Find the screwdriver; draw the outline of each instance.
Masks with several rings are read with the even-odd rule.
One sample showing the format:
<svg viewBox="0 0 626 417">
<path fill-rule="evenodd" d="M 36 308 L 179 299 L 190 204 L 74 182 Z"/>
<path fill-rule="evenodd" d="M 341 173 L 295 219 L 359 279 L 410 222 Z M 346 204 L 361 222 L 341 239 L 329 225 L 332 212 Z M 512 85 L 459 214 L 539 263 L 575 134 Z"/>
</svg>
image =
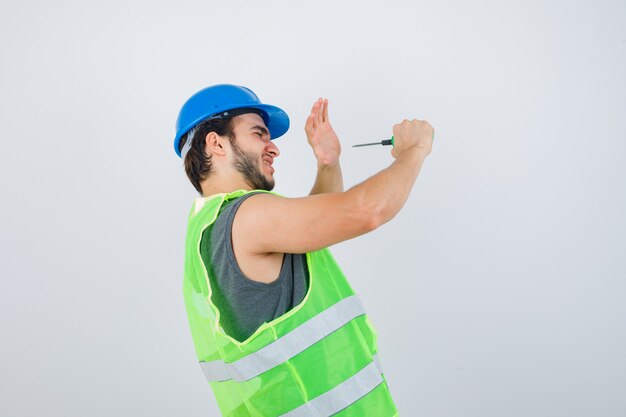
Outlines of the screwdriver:
<svg viewBox="0 0 626 417">
<path fill-rule="evenodd" d="M 390 145 L 394 146 L 395 145 L 394 141 L 394 137 L 393 135 L 390 139 L 384 140 L 380 142 L 369 143 L 353 145 L 352 147 L 361 147 L 379 145 L 384 145 L 382 146 Z M 434 128 L 432 138 L 434 142 Z"/>
<path fill-rule="evenodd" d="M 390 145 L 394 146 L 394 136 L 390 137 L 392 138 L 386 140 L 382 140 L 381 142 L 368 143 L 362 144 L 353 145 L 352 147 L 360 147 L 378 145 L 384 145 L 382 146 Z"/>
</svg>

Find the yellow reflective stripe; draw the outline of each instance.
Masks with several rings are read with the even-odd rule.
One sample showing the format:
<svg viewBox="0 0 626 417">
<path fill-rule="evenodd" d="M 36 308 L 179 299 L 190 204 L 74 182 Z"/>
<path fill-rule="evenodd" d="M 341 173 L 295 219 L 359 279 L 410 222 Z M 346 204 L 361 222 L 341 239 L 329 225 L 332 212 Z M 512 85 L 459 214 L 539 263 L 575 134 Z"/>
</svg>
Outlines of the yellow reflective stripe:
<svg viewBox="0 0 626 417">
<path fill-rule="evenodd" d="M 376 388 L 379 384 L 383 382 L 382 371 L 379 366 L 380 365 L 376 354 L 373 361 L 351 377 L 324 393 L 280 417 L 325 417 L 332 416 L 355 402 Z"/>
<path fill-rule="evenodd" d="M 340 301 L 314 316 L 296 328 L 261 349 L 234 362 L 229 363 L 219 360 L 208 362 L 200 362 L 203 371 L 209 382 L 219 382 L 229 380 L 240 382 L 249 380 L 285 362 L 343 326 L 355 318 L 366 313 L 357 295 L 353 295 Z"/>
</svg>

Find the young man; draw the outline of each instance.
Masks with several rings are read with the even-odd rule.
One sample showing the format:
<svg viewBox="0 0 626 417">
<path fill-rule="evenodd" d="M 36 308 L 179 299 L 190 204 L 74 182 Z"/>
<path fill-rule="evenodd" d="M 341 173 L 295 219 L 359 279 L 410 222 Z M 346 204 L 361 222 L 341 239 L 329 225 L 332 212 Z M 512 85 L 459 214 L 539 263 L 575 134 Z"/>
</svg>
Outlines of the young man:
<svg viewBox="0 0 626 417">
<path fill-rule="evenodd" d="M 289 128 L 289 118 L 280 108 L 262 103 L 252 91 L 242 86 L 223 84 L 202 89 L 184 104 L 178 116 L 174 149 L 183 159 L 187 175 L 202 197 L 196 199 L 189 216 L 183 288 L 190 326 L 200 364 L 215 393 L 223 416 L 396 416 L 397 412 L 378 361 L 376 334 L 355 293 L 326 247 L 372 231 L 393 218 L 405 203 L 426 156 L 431 152 L 434 130 L 427 121 L 407 120 L 393 126 L 394 144 L 391 153 L 395 160 L 389 167 L 344 192 L 339 158 L 342 147 L 328 119 L 328 100 L 316 100 L 304 129 L 317 161 L 318 171 L 311 195 L 300 198 L 286 198 L 270 192 L 274 186 L 273 160 L 281 154 L 273 140 L 284 134 Z"/>
</svg>

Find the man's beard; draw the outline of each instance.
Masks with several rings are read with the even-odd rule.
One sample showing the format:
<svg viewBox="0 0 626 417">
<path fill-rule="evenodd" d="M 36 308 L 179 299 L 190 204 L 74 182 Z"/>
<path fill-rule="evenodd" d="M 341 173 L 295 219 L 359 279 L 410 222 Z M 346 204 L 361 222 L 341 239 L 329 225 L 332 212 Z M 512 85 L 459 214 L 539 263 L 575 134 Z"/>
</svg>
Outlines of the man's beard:
<svg viewBox="0 0 626 417">
<path fill-rule="evenodd" d="M 242 174 L 246 183 L 254 189 L 260 189 L 270 191 L 274 188 L 275 183 L 273 179 L 269 180 L 267 179 L 259 167 L 257 158 L 251 153 L 246 153 L 239 148 L 234 141 L 230 141 L 234 151 L 235 159 L 234 167 Z"/>
</svg>

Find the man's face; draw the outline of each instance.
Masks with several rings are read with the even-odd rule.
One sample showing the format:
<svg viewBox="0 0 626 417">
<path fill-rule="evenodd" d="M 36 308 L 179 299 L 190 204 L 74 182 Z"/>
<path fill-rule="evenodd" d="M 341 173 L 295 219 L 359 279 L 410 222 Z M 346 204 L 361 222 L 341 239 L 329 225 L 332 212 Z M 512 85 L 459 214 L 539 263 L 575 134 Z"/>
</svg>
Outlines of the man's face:
<svg viewBox="0 0 626 417">
<path fill-rule="evenodd" d="M 233 160 L 234 167 L 242 174 L 247 184 L 254 189 L 261 189 L 270 191 L 274 188 L 275 182 L 273 177 L 274 169 L 272 165 L 274 158 L 279 155 L 279 151 L 275 144 L 271 141 L 269 132 L 261 116 L 254 113 L 238 115 L 234 119 L 234 131 L 236 139 L 231 142 L 234 155 Z"/>
</svg>

